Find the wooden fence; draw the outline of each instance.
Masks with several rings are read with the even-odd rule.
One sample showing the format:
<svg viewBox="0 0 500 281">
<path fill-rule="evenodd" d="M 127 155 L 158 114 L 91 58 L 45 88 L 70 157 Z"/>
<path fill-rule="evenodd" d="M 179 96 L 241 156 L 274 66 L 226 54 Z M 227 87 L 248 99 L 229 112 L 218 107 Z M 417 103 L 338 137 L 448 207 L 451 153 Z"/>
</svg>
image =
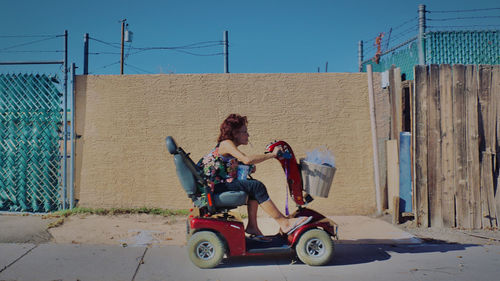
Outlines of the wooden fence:
<svg viewBox="0 0 500 281">
<path fill-rule="evenodd" d="M 499 173 L 500 159 L 499 155 L 500 119 L 500 66 L 482 65 L 432 65 L 428 66 L 415 66 L 414 116 L 413 124 L 414 140 L 413 150 L 414 168 L 414 185 L 415 213 L 417 224 L 423 227 L 454 227 L 470 229 L 489 228 L 496 228 L 500 222 L 500 200 Z"/>
</svg>

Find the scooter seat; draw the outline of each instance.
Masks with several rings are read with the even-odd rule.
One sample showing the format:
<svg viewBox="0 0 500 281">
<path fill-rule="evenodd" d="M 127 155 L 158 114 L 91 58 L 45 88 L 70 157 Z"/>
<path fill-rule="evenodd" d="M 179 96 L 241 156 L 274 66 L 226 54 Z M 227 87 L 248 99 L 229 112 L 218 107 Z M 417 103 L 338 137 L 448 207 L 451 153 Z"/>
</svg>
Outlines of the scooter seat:
<svg viewBox="0 0 500 281">
<path fill-rule="evenodd" d="M 225 191 L 225 192 L 214 194 L 214 204 L 217 208 L 228 207 L 232 208 L 247 204 L 248 196 L 248 194 L 243 191 Z"/>
<path fill-rule="evenodd" d="M 200 186 L 204 181 L 202 173 L 189 156 L 182 148 L 178 147 L 172 136 L 168 136 L 166 139 L 166 145 L 169 153 L 173 155 L 178 177 L 183 188 L 191 199 L 195 202 L 204 202 L 204 200 L 197 200 L 202 196 L 207 196 L 200 193 Z M 242 191 L 226 191 L 224 192 L 212 194 L 212 203 L 215 210 L 213 211 L 225 210 L 235 208 L 239 206 L 247 204 L 248 194 Z M 201 206 L 199 205 L 194 204 L 199 207 Z M 204 188 L 209 188 L 205 186 Z"/>
</svg>

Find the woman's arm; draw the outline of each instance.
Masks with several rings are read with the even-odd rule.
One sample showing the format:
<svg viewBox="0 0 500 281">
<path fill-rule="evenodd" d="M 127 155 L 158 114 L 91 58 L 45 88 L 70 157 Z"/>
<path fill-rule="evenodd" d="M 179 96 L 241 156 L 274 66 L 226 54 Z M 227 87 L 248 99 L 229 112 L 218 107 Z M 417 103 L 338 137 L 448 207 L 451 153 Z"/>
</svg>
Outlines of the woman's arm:
<svg viewBox="0 0 500 281">
<path fill-rule="evenodd" d="M 247 165 L 259 163 L 269 159 L 275 158 L 277 154 L 280 149 L 276 149 L 271 153 L 266 154 L 250 155 L 246 155 L 237 148 L 233 141 L 229 140 L 225 140 L 220 143 L 219 148 L 219 154 L 224 155 L 231 155 L 236 158 L 241 162 Z"/>
</svg>

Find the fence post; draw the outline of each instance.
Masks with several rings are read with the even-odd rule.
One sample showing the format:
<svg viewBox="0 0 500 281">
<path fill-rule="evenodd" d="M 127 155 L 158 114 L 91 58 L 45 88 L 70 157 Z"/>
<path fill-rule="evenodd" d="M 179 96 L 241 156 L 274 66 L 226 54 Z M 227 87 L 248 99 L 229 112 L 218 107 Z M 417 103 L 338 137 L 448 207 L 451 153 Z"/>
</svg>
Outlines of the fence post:
<svg viewBox="0 0 500 281">
<path fill-rule="evenodd" d="M 70 166 L 70 182 L 69 203 L 69 208 L 72 209 L 74 208 L 74 176 L 75 154 L 75 91 L 76 91 L 75 87 L 76 67 L 75 63 L 72 63 L 72 79 L 71 112 L 71 127 L 70 132 L 71 150 L 70 154 L 71 159 Z"/>
<path fill-rule="evenodd" d="M 67 108 L 68 76 L 68 32 L 66 29 L 64 35 L 65 39 L 64 46 L 65 52 L 63 68 L 64 76 L 64 83 L 63 112 L 64 116 L 63 117 L 63 158 L 62 156 L 63 164 L 63 180 L 62 187 L 63 185 L 62 198 L 62 208 L 65 209 L 67 208 L 67 166 Z"/>
<path fill-rule="evenodd" d="M 370 110 L 370 114 L 372 133 L 373 156 L 374 166 L 374 173 L 376 200 L 377 214 L 382 214 L 382 195 L 380 191 L 379 169 L 378 154 L 378 147 L 376 129 L 375 104 L 374 98 L 373 83 L 373 74 L 371 65 L 367 65 L 368 83 L 369 100 Z"/>
<path fill-rule="evenodd" d="M 426 64 L 425 57 L 425 37 L 426 19 L 425 15 L 426 11 L 425 9 L 425 5 L 421 4 L 419 7 L 418 11 L 419 15 L 419 23 L 418 44 L 418 55 L 419 65 L 424 65 Z"/>
</svg>

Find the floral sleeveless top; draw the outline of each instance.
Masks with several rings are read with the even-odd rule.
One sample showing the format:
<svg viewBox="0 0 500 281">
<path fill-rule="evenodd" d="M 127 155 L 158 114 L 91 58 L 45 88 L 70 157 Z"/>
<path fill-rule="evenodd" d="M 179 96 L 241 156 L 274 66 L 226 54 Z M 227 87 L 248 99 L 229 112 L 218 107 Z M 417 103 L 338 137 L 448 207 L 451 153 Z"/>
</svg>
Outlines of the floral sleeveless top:
<svg viewBox="0 0 500 281">
<path fill-rule="evenodd" d="M 231 156 L 223 156 L 219 154 L 219 145 L 217 145 L 212 151 L 204 156 L 196 165 L 201 169 L 202 169 L 203 173 L 207 178 L 207 182 L 213 192 L 216 184 L 228 182 L 232 182 L 237 176 L 238 162 L 236 158 Z"/>
</svg>

